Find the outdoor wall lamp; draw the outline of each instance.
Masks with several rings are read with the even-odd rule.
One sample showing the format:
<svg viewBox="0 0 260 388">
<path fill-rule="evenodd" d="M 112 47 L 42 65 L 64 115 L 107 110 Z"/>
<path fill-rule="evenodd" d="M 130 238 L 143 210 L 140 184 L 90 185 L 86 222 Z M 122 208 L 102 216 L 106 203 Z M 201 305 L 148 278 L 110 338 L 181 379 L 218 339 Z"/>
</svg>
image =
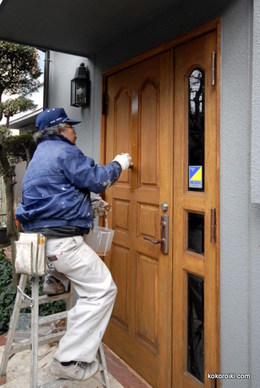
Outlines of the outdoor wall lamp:
<svg viewBox="0 0 260 388">
<path fill-rule="evenodd" d="M 85 67 L 84 63 L 81 63 L 80 66 L 76 70 L 74 79 L 71 80 L 71 101 L 70 105 L 76 107 L 85 107 L 89 105 L 90 101 L 90 81 L 89 70 Z"/>
</svg>

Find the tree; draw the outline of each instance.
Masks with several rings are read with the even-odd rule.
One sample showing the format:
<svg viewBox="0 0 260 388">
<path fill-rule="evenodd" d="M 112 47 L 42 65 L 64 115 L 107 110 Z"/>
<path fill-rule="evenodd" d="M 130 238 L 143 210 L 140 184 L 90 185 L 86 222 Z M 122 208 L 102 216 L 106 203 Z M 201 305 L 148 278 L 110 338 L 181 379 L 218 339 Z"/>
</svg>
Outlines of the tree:
<svg viewBox="0 0 260 388">
<path fill-rule="evenodd" d="M 39 89 L 39 81 L 38 79 L 41 73 L 38 63 L 38 57 L 35 49 L 31 47 L 0 41 L 0 103 L 4 92 L 7 95 L 13 95 L 18 94 L 23 96 Z M 2 118 L 1 111 L 0 113 L 0 122 Z"/>
<path fill-rule="evenodd" d="M 32 110 L 36 108 L 38 106 L 34 104 L 32 100 L 23 96 L 20 96 L 14 99 L 9 99 L 3 102 L 0 102 L 0 115 L 4 116 L 6 119 L 6 126 L 8 129 L 9 125 L 10 117 L 14 116 L 15 114 L 24 112 L 28 110 Z"/>
<path fill-rule="evenodd" d="M 36 50 L 31 47 L 0 41 L 0 121 L 4 116 L 6 119 L 6 125 L 0 127 L 0 174 L 3 175 L 6 190 L 7 204 L 7 233 L 12 245 L 17 238 L 17 230 L 15 226 L 13 211 L 14 205 L 15 165 L 24 160 L 28 162 L 32 156 L 34 150 L 32 138 L 31 134 L 16 136 L 11 136 L 8 129 L 10 117 L 15 114 L 36 108 L 32 100 L 25 96 L 34 91 L 38 90 L 40 84 L 38 79 L 41 73 L 38 63 L 38 56 Z M 2 102 L 2 98 L 3 94 L 14 97 Z"/>
</svg>

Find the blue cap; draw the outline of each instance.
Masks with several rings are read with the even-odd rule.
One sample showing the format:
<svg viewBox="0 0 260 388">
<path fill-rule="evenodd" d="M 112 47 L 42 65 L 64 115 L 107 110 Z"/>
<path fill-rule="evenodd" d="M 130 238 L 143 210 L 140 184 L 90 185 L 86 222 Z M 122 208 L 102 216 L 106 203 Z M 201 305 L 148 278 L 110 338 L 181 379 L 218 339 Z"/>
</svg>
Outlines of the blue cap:
<svg viewBox="0 0 260 388">
<path fill-rule="evenodd" d="M 42 130 L 46 128 L 58 125 L 62 123 L 69 123 L 73 125 L 75 125 L 81 122 L 81 121 L 74 120 L 69 118 L 63 108 L 50 108 L 45 110 L 38 115 L 36 119 L 36 127 L 40 130 Z"/>
</svg>

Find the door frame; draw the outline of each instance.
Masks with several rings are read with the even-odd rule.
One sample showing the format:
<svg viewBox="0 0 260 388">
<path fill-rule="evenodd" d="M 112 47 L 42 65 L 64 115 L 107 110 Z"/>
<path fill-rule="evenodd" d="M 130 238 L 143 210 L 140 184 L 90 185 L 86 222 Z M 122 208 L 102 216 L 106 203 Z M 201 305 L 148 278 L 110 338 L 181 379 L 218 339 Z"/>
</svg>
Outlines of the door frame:
<svg viewBox="0 0 260 388">
<path fill-rule="evenodd" d="M 216 162 L 217 180 L 216 185 L 217 189 L 216 196 L 216 262 L 216 297 L 217 301 L 216 306 L 216 316 L 217 338 L 216 342 L 217 346 L 216 352 L 217 366 L 215 373 L 220 373 L 220 214 L 219 216 L 220 210 L 220 51 L 220 43 L 221 25 L 220 18 L 217 18 L 189 32 L 159 46 L 133 58 L 104 72 L 102 76 L 102 94 L 103 98 L 102 102 L 100 140 L 100 159 L 102 164 L 104 164 L 106 159 L 106 147 L 105 143 L 106 135 L 106 121 L 103 112 L 107 87 L 107 78 L 116 73 L 146 60 L 166 51 L 172 50 L 173 51 L 175 47 L 199 37 L 212 31 L 216 32 L 217 43 L 216 58 L 216 70 L 215 68 L 217 102 L 216 105 L 216 146 L 217 158 Z M 170 226 L 170 230 L 173 230 L 173 218 Z M 172 344 L 171 348 L 173 353 L 173 335 L 171 333 L 172 339 Z M 172 307 L 173 305 L 173 286 L 172 288 Z M 173 235 L 169 243 L 172 246 Z M 173 354 L 172 355 L 172 371 L 173 369 Z M 172 122 L 172 128 L 174 128 L 173 120 Z M 172 331 L 173 329 L 173 320 L 172 322 Z M 171 257 L 173 267 L 173 256 L 172 259 Z M 174 115 L 174 111 L 172 115 L 172 119 Z"/>
</svg>

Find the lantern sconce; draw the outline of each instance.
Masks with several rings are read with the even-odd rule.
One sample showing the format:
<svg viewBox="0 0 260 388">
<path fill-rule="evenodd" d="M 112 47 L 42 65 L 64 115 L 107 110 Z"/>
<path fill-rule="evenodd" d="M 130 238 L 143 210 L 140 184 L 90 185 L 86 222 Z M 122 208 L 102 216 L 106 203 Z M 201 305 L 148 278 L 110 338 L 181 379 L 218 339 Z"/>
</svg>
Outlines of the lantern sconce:
<svg viewBox="0 0 260 388">
<path fill-rule="evenodd" d="M 84 63 L 81 63 L 80 66 L 76 70 L 74 79 L 71 80 L 71 101 L 70 105 L 76 107 L 85 107 L 89 106 L 90 100 L 90 77 L 88 68 L 85 67 Z"/>
</svg>

